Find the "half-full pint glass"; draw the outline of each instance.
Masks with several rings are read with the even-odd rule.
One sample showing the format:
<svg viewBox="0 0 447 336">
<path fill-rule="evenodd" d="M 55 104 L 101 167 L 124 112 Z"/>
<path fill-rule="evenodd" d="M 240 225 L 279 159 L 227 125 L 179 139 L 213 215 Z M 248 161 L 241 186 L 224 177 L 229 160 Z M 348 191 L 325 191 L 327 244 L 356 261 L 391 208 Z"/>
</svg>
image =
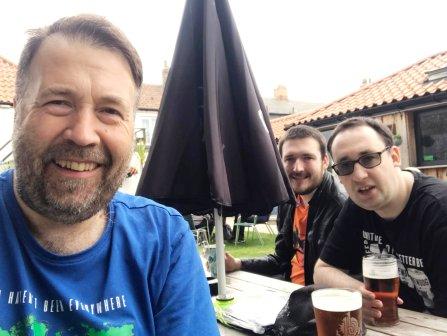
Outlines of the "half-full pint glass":
<svg viewBox="0 0 447 336">
<path fill-rule="evenodd" d="M 397 300 L 399 289 L 399 279 L 397 261 L 395 257 L 390 255 L 381 255 L 374 254 L 363 257 L 363 274 L 364 284 L 366 289 L 375 293 L 377 299 L 382 301 L 384 307 L 380 310 L 382 314 L 381 318 L 375 320 L 375 325 L 384 326 L 396 325 L 399 322 L 397 304 Z"/>
<path fill-rule="evenodd" d="M 316 290 L 311 293 L 317 327 L 318 336 L 359 336 L 364 335 L 362 321 L 362 297 L 360 292 L 347 289 L 331 289 L 322 289 Z"/>
</svg>

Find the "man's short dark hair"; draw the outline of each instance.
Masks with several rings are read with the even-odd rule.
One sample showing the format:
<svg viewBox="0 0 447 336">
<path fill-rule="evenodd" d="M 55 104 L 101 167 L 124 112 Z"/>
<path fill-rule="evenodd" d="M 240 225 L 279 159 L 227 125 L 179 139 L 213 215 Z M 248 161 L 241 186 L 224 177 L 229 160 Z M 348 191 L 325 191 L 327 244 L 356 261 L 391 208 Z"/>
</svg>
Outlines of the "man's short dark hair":
<svg viewBox="0 0 447 336">
<path fill-rule="evenodd" d="M 138 90 L 140 89 L 143 77 L 141 60 L 137 52 L 125 35 L 116 27 L 104 18 L 96 15 L 80 15 L 76 16 L 62 18 L 51 25 L 47 27 L 31 30 L 29 32 L 31 36 L 22 52 L 18 66 L 16 82 L 16 96 L 19 101 L 25 93 L 29 78 L 29 69 L 31 62 L 44 40 L 54 34 L 60 34 L 65 37 L 88 42 L 94 46 L 103 47 L 112 51 L 116 51 L 124 57 L 130 68 L 134 82 Z"/>
<path fill-rule="evenodd" d="M 364 126 L 370 127 L 377 132 L 384 142 L 386 146 L 393 146 L 393 135 L 389 128 L 382 123 L 372 118 L 366 117 L 354 117 L 345 120 L 338 125 L 334 130 L 328 141 L 327 147 L 330 154 L 332 155 L 332 145 L 334 140 L 338 134 L 348 129 Z"/>
<path fill-rule="evenodd" d="M 321 132 L 314 128 L 306 125 L 297 125 L 288 129 L 285 135 L 280 139 L 279 144 L 279 151 L 282 157 L 282 151 L 284 143 L 289 140 L 299 139 L 312 138 L 317 141 L 319 145 L 322 159 L 326 154 L 326 141 L 324 137 Z"/>
</svg>

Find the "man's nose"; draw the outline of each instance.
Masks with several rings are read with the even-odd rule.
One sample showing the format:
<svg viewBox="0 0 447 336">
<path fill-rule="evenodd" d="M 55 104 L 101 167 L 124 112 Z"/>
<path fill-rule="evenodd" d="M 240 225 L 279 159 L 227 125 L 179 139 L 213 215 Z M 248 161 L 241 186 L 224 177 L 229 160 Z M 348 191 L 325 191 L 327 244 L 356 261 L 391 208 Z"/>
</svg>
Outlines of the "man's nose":
<svg viewBox="0 0 447 336">
<path fill-rule="evenodd" d="M 367 168 L 362 167 L 357 161 L 354 165 L 352 174 L 351 175 L 353 180 L 358 181 L 360 181 L 364 179 L 368 176 Z"/>
<path fill-rule="evenodd" d="M 90 108 L 84 108 L 78 110 L 70 116 L 69 124 L 68 124 L 63 136 L 65 140 L 70 140 L 80 146 L 86 146 L 99 144 L 100 138 L 98 132 L 98 121 L 94 110 Z"/>
<path fill-rule="evenodd" d="M 299 159 L 297 159 L 294 164 L 293 170 L 296 172 L 300 172 L 304 170 L 304 166 L 301 160 Z"/>
</svg>

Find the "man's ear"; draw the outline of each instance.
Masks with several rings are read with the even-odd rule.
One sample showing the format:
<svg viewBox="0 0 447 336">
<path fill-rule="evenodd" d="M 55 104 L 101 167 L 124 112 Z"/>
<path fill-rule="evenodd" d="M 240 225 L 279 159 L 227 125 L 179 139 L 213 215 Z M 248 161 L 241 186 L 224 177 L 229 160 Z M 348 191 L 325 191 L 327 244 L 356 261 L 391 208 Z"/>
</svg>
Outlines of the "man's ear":
<svg viewBox="0 0 447 336">
<path fill-rule="evenodd" d="M 330 160 L 328 154 L 325 154 L 322 159 L 324 169 L 327 169 L 329 166 Z"/>
<path fill-rule="evenodd" d="M 391 146 L 390 151 L 391 159 L 392 157 L 393 164 L 395 167 L 399 167 L 401 164 L 401 159 L 400 148 L 397 146 Z"/>
</svg>

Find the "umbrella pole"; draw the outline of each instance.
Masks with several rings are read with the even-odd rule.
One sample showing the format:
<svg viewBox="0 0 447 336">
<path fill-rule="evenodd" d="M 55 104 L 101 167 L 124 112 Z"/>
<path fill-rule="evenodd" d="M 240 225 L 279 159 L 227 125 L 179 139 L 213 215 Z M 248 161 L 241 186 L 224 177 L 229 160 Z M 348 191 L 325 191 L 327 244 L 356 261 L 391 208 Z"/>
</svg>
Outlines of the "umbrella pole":
<svg viewBox="0 0 447 336">
<path fill-rule="evenodd" d="M 222 216 L 218 212 L 217 207 L 214 210 L 214 217 L 216 233 L 216 252 L 217 266 L 218 288 L 218 293 L 217 300 L 224 301 L 230 300 L 234 298 L 230 294 L 226 293 L 226 276 L 225 267 L 224 246 L 223 227 L 223 223 Z"/>
</svg>

